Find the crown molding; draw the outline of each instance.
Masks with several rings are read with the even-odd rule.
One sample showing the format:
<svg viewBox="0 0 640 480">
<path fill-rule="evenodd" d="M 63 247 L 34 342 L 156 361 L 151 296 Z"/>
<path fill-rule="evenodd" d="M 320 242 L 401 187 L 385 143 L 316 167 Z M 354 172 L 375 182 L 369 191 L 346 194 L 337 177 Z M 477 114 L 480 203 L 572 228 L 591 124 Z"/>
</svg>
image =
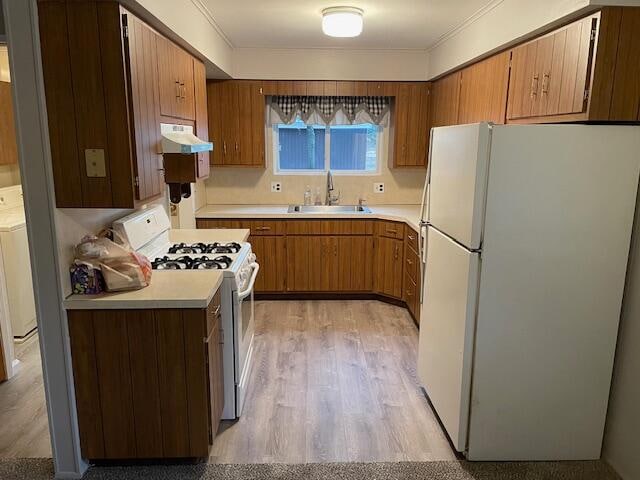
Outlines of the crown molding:
<svg viewBox="0 0 640 480">
<path fill-rule="evenodd" d="M 222 38 L 227 44 L 230 48 L 234 49 L 235 47 L 229 38 L 223 30 L 217 23 L 211 12 L 202 0 L 190 0 L 194 5 L 201 13 L 210 24 Z"/>
<path fill-rule="evenodd" d="M 457 35 L 462 31 L 489 13 L 505 1 L 506 0 L 492 0 L 465 20 L 445 33 L 426 49 L 427 52 L 430 52 L 439 46 Z"/>
</svg>

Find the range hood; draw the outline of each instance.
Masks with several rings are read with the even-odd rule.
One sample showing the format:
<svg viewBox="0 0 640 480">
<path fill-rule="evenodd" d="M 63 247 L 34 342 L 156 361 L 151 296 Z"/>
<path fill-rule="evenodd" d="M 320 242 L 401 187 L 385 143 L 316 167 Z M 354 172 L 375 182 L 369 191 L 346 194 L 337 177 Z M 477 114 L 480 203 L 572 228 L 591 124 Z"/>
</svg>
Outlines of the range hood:
<svg viewBox="0 0 640 480">
<path fill-rule="evenodd" d="M 213 144 L 210 142 L 205 142 L 193 134 L 193 126 L 172 124 L 161 124 L 162 144 L 162 154 L 193 154 L 201 152 L 213 151 Z"/>
</svg>

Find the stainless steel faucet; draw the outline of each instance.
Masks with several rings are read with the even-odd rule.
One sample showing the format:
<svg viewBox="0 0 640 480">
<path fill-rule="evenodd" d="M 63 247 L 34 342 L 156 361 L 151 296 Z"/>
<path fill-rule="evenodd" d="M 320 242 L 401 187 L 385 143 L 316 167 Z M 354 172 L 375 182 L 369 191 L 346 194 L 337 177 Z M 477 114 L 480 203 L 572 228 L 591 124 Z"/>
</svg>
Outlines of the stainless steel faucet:
<svg viewBox="0 0 640 480">
<path fill-rule="evenodd" d="M 326 195 L 325 205 L 329 206 L 338 204 L 340 197 L 340 193 L 339 190 L 337 195 L 333 195 L 334 188 L 333 183 L 332 175 L 330 169 L 327 174 L 327 178 Z"/>
</svg>

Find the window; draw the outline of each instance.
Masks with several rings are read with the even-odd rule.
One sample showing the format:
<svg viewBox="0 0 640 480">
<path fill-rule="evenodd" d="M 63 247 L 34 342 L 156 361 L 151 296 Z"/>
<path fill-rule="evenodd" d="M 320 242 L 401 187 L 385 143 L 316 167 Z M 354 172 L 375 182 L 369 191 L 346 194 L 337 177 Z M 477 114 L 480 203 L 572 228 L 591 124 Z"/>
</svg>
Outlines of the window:
<svg viewBox="0 0 640 480">
<path fill-rule="evenodd" d="M 278 124 L 273 127 L 274 169 L 276 173 L 324 173 L 328 170 L 345 173 L 378 173 L 378 150 L 380 127 L 370 124 L 326 126 L 322 125 L 307 125 L 298 118 L 293 124 Z"/>
</svg>

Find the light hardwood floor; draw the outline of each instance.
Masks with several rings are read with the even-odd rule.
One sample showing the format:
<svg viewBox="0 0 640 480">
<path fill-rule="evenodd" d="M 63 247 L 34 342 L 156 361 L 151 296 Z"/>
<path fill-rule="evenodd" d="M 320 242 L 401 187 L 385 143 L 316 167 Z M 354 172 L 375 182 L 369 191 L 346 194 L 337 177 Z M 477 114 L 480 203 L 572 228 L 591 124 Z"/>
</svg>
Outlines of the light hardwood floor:
<svg viewBox="0 0 640 480">
<path fill-rule="evenodd" d="M 419 388 L 415 371 L 419 333 L 405 309 L 374 301 L 256 301 L 256 326 L 254 367 L 251 374 L 250 388 L 241 419 L 235 423 L 224 422 L 213 445 L 210 461 L 222 463 L 252 463 L 273 462 L 296 463 L 362 461 L 414 461 L 449 460 L 455 457 L 431 409 Z"/>
<path fill-rule="evenodd" d="M 51 448 L 44 394 L 38 337 L 36 335 L 23 344 L 15 346 L 16 356 L 20 361 L 18 373 L 11 379 L 0 384 L 0 458 L 51 457 Z"/>
</svg>

